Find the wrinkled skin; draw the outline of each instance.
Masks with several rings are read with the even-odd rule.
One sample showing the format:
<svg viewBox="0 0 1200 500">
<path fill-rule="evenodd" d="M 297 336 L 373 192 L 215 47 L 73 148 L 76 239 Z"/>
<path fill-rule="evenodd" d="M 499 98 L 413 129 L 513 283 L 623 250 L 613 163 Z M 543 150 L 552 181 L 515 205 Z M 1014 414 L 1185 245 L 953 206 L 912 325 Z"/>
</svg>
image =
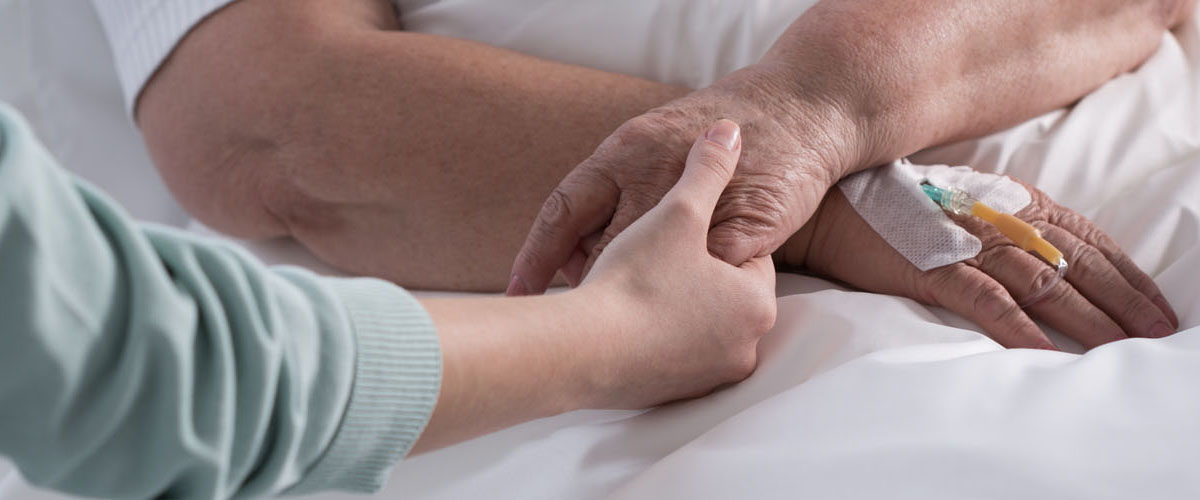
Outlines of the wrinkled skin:
<svg viewBox="0 0 1200 500">
<path fill-rule="evenodd" d="M 755 258 L 736 266 L 714 257 L 707 250 L 707 234 L 717 200 L 733 175 L 740 151 L 737 124 L 723 120 L 713 126 L 713 133 L 693 140 L 683 174 L 666 195 L 608 247 L 578 290 L 585 293 L 597 289 L 606 291 L 592 301 L 593 307 L 616 305 L 608 318 L 621 318 L 622 325 L 599 338 L 577 344 L 579 348 L 595 354 L 603 361 L 596 363 L 600 398 L 584 407 L 600 408 L 642 408 L 669 400 L 702 396 L 721 384 L 740 381 L 750 375 L 757 365 L 757 341 L 773 327 L 776 315 L 775 270 L 770 256 Z M 727 140 L 714 139 L 720 129 Z"/>
<path fill-rule="evenodd" d="M 547 296 L 514 298 L 487 297 L 423 299 L 422 304 L 436 326 L 443 359 L 442 384 L 435 410 L 415 449 L 421 453 L 525 421 L 582 409 L 639 409 L 709 393 L 716 388 L 745 379 L 756 369 L 758 341 L 772 328 L 776 317 L 775 271 L 771 257 L 758 258 L 734 267 L 707 252 L 707 236 L 716 202 L 732 176 L 740 153 L 737 124 L 722 120 L 694 142 L 682 175 L 661 201 L 611 243 L 580 288 Z"/>
<path fill-rule="evenodd" d="M 679 176 L 690 144 L 716 117 L 736 121 L 743 129 L 744 151 L 736 173 L 717 206 L 713 219 L 722 222 L 709 234 L 709 250 L 728 262 L 736 263 L 771 254 L 791 233 L 780 228 L 798 228 L 807 220 L 838 175 L 827 166 L 845 164 L 851 161 L 828 155 L 859 150 L 846 139 L 855 135 L 852 126 L 834 106 L 800 104 L 777 97 L 785 94 L 761 74 L 745 70 L 725 78 L 721 84 L 697 92 L 624 123 L 588 159 L 572 170 L 548 198 L 515 265 L 516 280 L 508 292 L 515 295 L 543 292 L 560 267 L 569 284 L 578 284 L 609 241 L 656 204 Z"/>
<path fill-rule="evenodd" d="M 984 249 L 970 260 L 921 272 L 884 241 L 854 210 L 839 189 L 831 190 L 810 222 L 775 255 L 786 266 L 796 267 L 870 291 L 902 296 L 954 311 L 980 325 L 998 342 L 1007 347 L 1056 348 L 1031 319 L 1038 319 L 1088 348 L 1129 337 L 1164 337 L 1178 328 L 1177 317 L 1153 281 L 1134 264 L 1111 239 L 1086 218 L 1058 204 L 1037 189 L 1016 179 L 1032 194 L 1032 203 L 1015 215 L 1039 229 L 1045 238 L 1063 252 L 1069 264 L 1066 276 L 1023 310 L 1019 305 L 1054 281 L 1056 272 L 1048 263 L 1016 246 L 991 225 L 975 217 L 955 217 L 955 222 L 980 238 Z"/>
<path fill-rule="evenodd" d="M 984 252 L 971 261 L 920 274 L 839 203 L 839 193 L 825 199 L 826 190 L 848 173 L 884 163 L 933 146 L 994 132 L 1042 113 L 1067 106 L 1115 76 L 1134 69 L 1155 50 L 1165 29 L 1180 22 L 1187 2 L 1113 0 L 1069 2 L 954 0 L 825 0 L 810 8 L 784 32 L 762 60 L 687 96 L 626 122 L 556 188 L 541 210 L 513 266 L 509 295 L 540 294 L 560 270 L 571 284 L 578 283 L 609 241 L 655 204 L 678 174 L 689 139 L 713 119 L 728 118 L 744 125 L 744 158 L 714 212 L 708 243 L 710 251 L 733 265 L 774 252 L 800 229 L 808 227 L 814 251 L 798 260 L 806 267 L 870 290 L 903 295 L 946 307 L 976 321 L 1007 347 L 1054 347 L 1028 316 L 1038 317 L 1089 347 L 1128 336 L 1166 336 L 1178 323 L 1153 283 L 1090 223 L 1037 193 L 1034 204 L 1022 214 L 1063 250 L 1072 265 L 1064 283 L 1055 284 L 1044 299 L 1023 310 L 1017 305 L 1050 278 L 1051 269 L 973 220 L 960 221 L 985 242 Z M 805 227 L 824 198 L 827 214 Z"/>
</svg>

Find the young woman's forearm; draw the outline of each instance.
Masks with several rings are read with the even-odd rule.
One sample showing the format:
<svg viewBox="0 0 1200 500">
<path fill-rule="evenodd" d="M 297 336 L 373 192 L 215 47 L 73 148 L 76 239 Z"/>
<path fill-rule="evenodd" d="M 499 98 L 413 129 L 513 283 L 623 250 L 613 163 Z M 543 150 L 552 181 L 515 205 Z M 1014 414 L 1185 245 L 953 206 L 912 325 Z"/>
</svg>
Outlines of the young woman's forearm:
<svg viewBox="0 0 1200 500">
<path fill-rule="evenodd" d="M 557 182 L 623 121 L 686 91 L 626 76 L 541 60 L 473 42 L 399 31 L 389 2 L 381 0 L 303 1 L 239 0 L 199 25 L 183 42 L 143 92 L 137 115 L 153 156 L 173 192 L 193 214 L 212 226 L 241 236 L 261 237 L 291 234 L 328 262 L 353 272 L 384 277 L 413 287 L 500 290 L 507 284 L 509 264 L 541 203 Z"/>
<path fill-rule="evenodd" d="M 430 319 L 416 299 L 398 287 L 376 279 L 326 279 L 300 269 L 268 269 L 232 244 L 209 241 L 169 228 L 140 226 L 109 198 L 61 168 L 34 137 L 28 123 L 0 101 L 0 253 L 0 454 L 11 460 L 31 483 L 74 495 L 99 498 L 251 498 L 334 489 L 368 492 L 376 489 L 392 464 L 410 449 L 433 410 L 440 382 L 439 338 Z"/>
<path fill-rule="evenodd" d="M 720 121 L 695 143 L 681 178 L 661 203 L 613 241 L 583 285 L 561 294 L 537 297 L 430 300 L 422 302 L 437 328 L 443 356 L 441 392 L 430 421 L 416 445 L 418 452 L 433 449 L 517 423 L 581 408 L 644 408 L 676 399 L 701 396 L 719 385 L 744 379 L 756 367 L 758 339 L 773 326 L 775 316 L 774 269 L 769 260 L 760 258 L 736 268 L 711 256 L 705 247 L 714 202 L 727 185 L 740 155 L 739 130 L 734 122 Z"/>
<path fill-rule="evenodd" d="M 422 302 L 438 330 L 443 356 L 443 374 L 441 392 L 431 420 L 413 450 L 414 454 L 429 451 L 533 419 L 546 417 L 589 406 L 589 396 L 595 389 L 590 377 L 598 351 L 592 342 L 614 331 L 609 325 L 620 320 L 618 315 L 601 315 L 601 311 L 610 310 L 597 302 L 591 291 L 577 290 L 557 295 L 518 298 L 486 297 L 470 299 L 431 299 Z"/>
<path fill-rule="evenodd" d="M 801 97 L 833 101 L 860 124 L 864 151 L 848 169 L 863 168 L 931 146 L 993 132 L 1038 114 L 1068 105 L 1119 74 L 1135 68 L 1156 49 L 1166 29 L 1182 21 L 1195 5 L 1193 0 L 1119 0 L 1048 2 L 1034 0 L 1004 1 L 837 0 L 821 2 L 798 19 L 763 60 L 762 66 L 779 70 Z"/>
</svg>

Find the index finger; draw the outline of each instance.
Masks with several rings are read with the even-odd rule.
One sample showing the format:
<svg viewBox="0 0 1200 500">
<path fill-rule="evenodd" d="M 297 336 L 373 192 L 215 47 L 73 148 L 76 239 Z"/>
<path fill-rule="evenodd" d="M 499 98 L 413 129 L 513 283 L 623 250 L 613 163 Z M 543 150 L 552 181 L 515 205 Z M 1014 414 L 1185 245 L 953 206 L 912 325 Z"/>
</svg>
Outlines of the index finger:
<svg viewBox="0 0 1200 500">
<path fill-rule="evenodd" d="M 619 196 L 619 190 L 613 182 L 599 174 L 590 164 L 594 159 L 590 158 L 572 172 L 557 186 L 544 203 L 514 263 L 511 279 L 506 294 L 512 296 L 544 293 L 556 272 L 568 262 L 581 239 L 597 231 L 611 218 Z"/>
</svg>

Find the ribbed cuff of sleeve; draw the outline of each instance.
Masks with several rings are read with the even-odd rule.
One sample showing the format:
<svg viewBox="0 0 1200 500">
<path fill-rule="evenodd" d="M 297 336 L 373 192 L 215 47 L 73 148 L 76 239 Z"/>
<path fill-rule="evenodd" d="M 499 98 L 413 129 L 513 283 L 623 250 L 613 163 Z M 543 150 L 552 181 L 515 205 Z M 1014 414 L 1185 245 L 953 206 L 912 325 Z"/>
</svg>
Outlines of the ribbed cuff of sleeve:
<svg viewBox="0 0 1200 500">
<path fill-rule="evenodd" d="M 424 308 L 411 294 L 389 283 L 372 279 L 342 280 L 332 287 L 344 302 L 355 330 L 357 344 L 355 380 L 341 426 L 325 454 L 302 481 L 290 490 L 291 494 L 328 490 L 373 492 L 381 488 L 392 465 L 405 456 L 423 431 L 431 416 L 438 397 L 441 381 L 441 352 L 435 328 Z"/>
</svg>

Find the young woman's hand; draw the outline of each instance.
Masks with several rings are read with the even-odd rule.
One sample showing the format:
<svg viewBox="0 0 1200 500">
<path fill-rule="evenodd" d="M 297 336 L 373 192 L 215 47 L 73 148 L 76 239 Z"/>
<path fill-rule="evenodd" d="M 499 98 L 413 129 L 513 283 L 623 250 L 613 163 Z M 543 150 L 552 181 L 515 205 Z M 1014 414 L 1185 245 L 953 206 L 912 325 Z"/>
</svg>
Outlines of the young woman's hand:
<svg viewBox="0 0 1200 500">
<path fill-rule="evenodd" d="M 522 422 L 582 408 L 642 408 L 678 399 L 702 395 L 722 384 L 742 380 L 755 369 L 757 341 L 772 327 L 775 319 L 774 270 L 770 257 L 755 258 L 735 267 L 710 254 L 706 245 L 716 203 L 732 176 L 740 154 L 740 130 L 736 124 L 723 119 L 693 144 L 682 177 L 654 208 L 611 242 L 582 285 L 568 292 L 539 296 L 424 300 L 423 304 L 436 325 L 443 355 L 443 381 L 436 410 L 415 449 L 419 453 Z"/>
<path fill-rule="evenodd" d="M 657 205 L 610 243 L 576 293 L 589 294 L 623 317 L 622 324 L 603 339 L 596 339 L 603 359 L 598 386 L 602 395 L 599 406 L 636 408 L 671 400 L 702 395 L 723 383 L 739 381 L 749 375 L 756 366 L 756 348 L 759 338 L 773 326 L 776 312 L 774 266 L 769 256 L 752 259 L 740 266 L 731 265 L 709 253 L 707 242 L 715 206 L 737 167 L 741 147 L 740 130 L 736 123 L 721 119 L 691 146 L 682 177 Z"/>
<path fill-rule="evenodd" d="M 1160 337 L 1172 334 L 1179 325 L 1175 314 L 1153 281 L 1106 235 L 1086 218 L 1056 203 L 1039 190 L 1014 178 L 1032 194 L 1032 203 L 1016 215 L 1039 229 L 1050 243 L 1063 252 L 1069 266 L 1064 279 L 1056 281 L 1056 270 L 1038 257 L 1019 248 L 988 223 L 973 217 L 955 218 L 957 223 L 981 239 L 984 247 L 978 256 L 966 261 L 921 272 L 896 251 L 863 220 L 837 188 L 829 192 L 811 221 L 776 254 L 783 263 L 832 278 L 868 291 L 903 296 L 949 309 L 978 324 L 1005 347 L 1055 348 L 1033 320 L 1037 318 L 1088 348 L 1129 337 Z M 1053 283 L 1040 297 L 1032 296 Z"/>
</svg>

